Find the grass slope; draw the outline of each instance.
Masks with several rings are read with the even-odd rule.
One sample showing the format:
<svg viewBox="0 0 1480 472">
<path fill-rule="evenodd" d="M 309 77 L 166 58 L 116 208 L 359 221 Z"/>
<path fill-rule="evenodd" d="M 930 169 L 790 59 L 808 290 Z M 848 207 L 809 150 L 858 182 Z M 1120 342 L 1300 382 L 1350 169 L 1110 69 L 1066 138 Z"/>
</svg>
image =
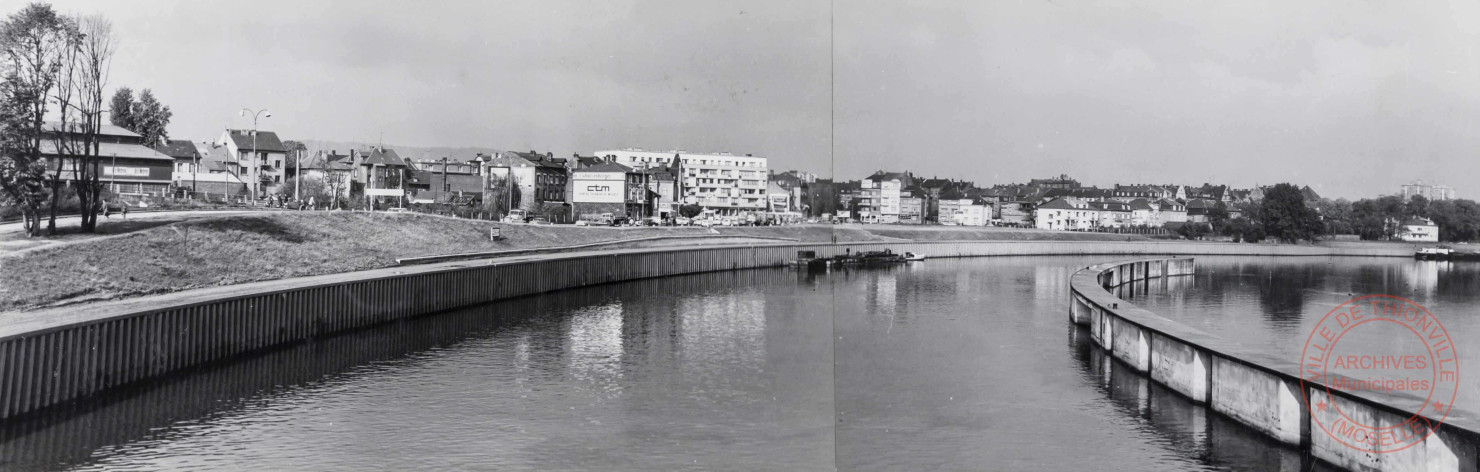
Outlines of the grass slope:
<svg viewBox="0 0 1480 472">
<path fill-rule="evenodd" d="M 483 251 L 553 247 L 666 235 L 724 235 L 723 242 L 736 242 L 739 236 L 783 237 L 809 241 L 948 240 L 1113 240 L 1142 239 L 1136 236 L 979 228 L 878 226 L 814 226 L 715 228 L 615 228 L 513 225 L 413 214 L 334 212 L 288 212 L 199 218 L 155 226 L 143 224 L 130 233 L 68 241 L 0 255 L 0 311 L 12 311 L 213 286 L 388 267 L 399 257 Z M 620 246 L 693 245 L 695 241 L 629 243 Z M 489 228 L 501 228 L 504 240 L 489 241 Z"/>
</svg>

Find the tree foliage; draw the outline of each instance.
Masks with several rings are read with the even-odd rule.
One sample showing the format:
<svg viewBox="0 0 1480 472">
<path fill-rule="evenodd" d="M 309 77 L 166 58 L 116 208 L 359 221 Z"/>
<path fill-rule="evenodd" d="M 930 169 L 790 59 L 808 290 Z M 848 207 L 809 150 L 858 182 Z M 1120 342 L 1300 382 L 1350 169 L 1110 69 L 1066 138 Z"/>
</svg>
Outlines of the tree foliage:
<svg viewBox="0 0 1480 472">
<path fill-rule="evenodd" d="M 76 45 L 76 25 L 69 19 L 57 14 L 49 4 L 33 3 L 0 22 L 0 69 L 5 75 L 0 81 L 0 137 L 0 188 L 5 194 L 7 203 L 20 208 L 28 236 L 40 235 L 41 206 L 49 194 L 45 184 L 46 163 L 42 153 L 44 123 L 64 61 Z"/>
<path fill-rule="evenodd" d="M 1260 216 L 1264 232 L 1267 236 L 1291 243 L 1303 240 L 1314 240 L 1321 232 L 1320 216 L 1314 209 L 1306 205 L 1305 198 L 1299 188 L 1287 183 L 1280 183 L 1266 190 L 1264 199 L 1261 203 Z"/>
<path fill-rule="evenodd" d="M 695 217 L 702 213 L 702 206 L 695 204 L 686 204 L 679 207 L 679 214 L 684 217 L 691 218 Z"/>
<path fill-rule="evenodd" d="M 144 146 L 154 146 L 166 144 L 169 138 L 167 128 L 172 117 L 172 112 L 168 106 L 163 104 L 155 97 L 150 89 L 144 89 L 136 99 L 132 99 L 132 90 L 126 87 L 118 90 L 110 102 L 112 109 L 110 116 L 111 123 L 143 136 Z"/>
</svg>

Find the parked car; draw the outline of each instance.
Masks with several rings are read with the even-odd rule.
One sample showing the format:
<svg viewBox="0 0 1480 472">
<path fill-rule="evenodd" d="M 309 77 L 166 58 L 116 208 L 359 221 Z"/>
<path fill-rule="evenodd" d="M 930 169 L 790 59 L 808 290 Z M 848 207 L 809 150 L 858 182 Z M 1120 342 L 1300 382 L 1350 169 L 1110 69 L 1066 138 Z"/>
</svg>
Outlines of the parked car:
<svg viewBox="0 0 1480 472">
<path fill-rule="evenodd" d="M 675 219 L 675 224 L 679 226 L 687 226 L 693 223 L 693 220 L 687 217 L 679 217 Z"/>
<path fill-rule="evenodd" d="M 524 209 L 515 209 L 509 211 L 509 212 L 504 219 L 503 222 L 508 223 L 524 223 L 528 221 L 528 217 Z"/>
<path fill-rule="evenodd" d="M 535 217 L 530 220 L 529 223 L 535 225 L 548 225 L 552 223 L 546 218 L 542 217 Z"/>
<path fill-rule="evenodd" d="M 630 218 L 623 216 L 618 216 L 611 219 L 611 226 L 621 226 L 625 225 L 630 224 Z"/>
</svg>

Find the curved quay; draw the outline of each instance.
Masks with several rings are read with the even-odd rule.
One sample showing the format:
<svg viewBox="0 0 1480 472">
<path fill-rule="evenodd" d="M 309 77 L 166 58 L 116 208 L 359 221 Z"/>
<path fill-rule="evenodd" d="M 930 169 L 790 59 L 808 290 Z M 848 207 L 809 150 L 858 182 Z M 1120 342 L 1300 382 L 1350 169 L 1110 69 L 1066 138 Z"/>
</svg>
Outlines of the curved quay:
<svg viewBox="0 0 1480 472">
<path fill-rule="evenodd" d="M 0 330 L 0 419 L 28 414 L 184 369 L 353 329 L 494 301 L 604 283 L 714 271 L 781 266 L 793 259 L 799 250 L 812 250 L 825 257 L 844 253 L 846 249 L 910 251 L 932 257 L 1052 255 L 1344 255 L 1412 257 L 1405 248 L 1357 248 L 1180 242 L 950 241 L 948 242 L 783 243 L 571 252 L 449 262 L 224 286 L 73 307 L 5 314 Z M 1098 304 L 1103 296 L 1076 293 L 1075 298 Z"/>
<path fill-rule="evenodd" d="M 1480 422 L 1473 414 L 1453 409 L 1447 418 L 1436 418 L 1425 412 L 1419 414 L 1431 424 L 1438 424 L 1422 442 L 1397 451 L 1378 453 L 1365 452 L 1343 445 L 1324 432 L 1313 434 L 1310 413 L 1303 396 L 1298 359 L 1278 359 L 1180 324 L 1117 298 L 1111 291 L 1119 286 L 1161 277 L 1191 276 L 1195 271 L 1195 259 L 1172 257 L 1111 262 L 1091 266 L 1076 272 L 1070 280 L 1070 318 L 1073 323 L 1088 326 L 1091 339 L 1113 357 L 1190 400 L 1286 444 L 1303 448 L 1319 459 L 1351 470 L 1406 471 L 1471 471 L 1480 469 Z M 1400 425 L 1420 410 L 1422 399 L 1368 392 L 1358 394 L 1332 389 L 1329 394 L 1321 383 L 1306 380 L 1311 400 L 1333 403 L 1350 416 L 1371 419 L 1375 424 Z"/>
</svg>

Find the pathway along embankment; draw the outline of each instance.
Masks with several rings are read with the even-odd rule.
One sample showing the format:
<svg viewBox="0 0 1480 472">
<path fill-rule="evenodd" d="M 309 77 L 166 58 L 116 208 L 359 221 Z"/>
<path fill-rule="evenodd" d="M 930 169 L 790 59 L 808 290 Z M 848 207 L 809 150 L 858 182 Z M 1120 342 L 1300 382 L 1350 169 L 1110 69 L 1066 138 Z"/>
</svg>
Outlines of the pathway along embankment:
<svg viewBox="0 0 1480 472">
<path fill-rule="evenodd" d="M 1419 416 L 1438 426 L 1421 442 L 1400 450 L 1378 453 L 1362 451 L 1342 444 L 1323 431 L 1312 432 L 1311 415 L 1302 391 L 1299 359 L 1278 359 L 1180 324 L 1117 298 L 1111 291 L 1126 284 L 1146 283 L 1155 278 L 1193 275 L 1196 266 L 1193 258 L 1159 258 L 1103 263 L 1075 272 L 1070 281 L 1070 318 L 1073 323 L 1088 326 L 1091 339 L 1117 359 L 1181 395 L 1283 443 L 1307 449 L 1316 458 L 1352 470 L 1405 471 L 1474 471 L 1480 468 L 1480 421 L 1472 414 L 1455 409 L 1445 418 L 1436 418 L 1425 412 Z M 1368 392 L 1357 395 L 1307 380 L 1304 384 L 1312 401 L 1336 405 L 1344 415 L 1383 425 L 1401 425 L 1417 411 L 1422 399 Z"/>
<path fill-rule="evenodd" d="M 573 252 L 450 262 L 234 285 L 72 307 L 0 315 L 0 419 L 23 415 L 178 370 L 251 352 L 390 321 L 499 300 L 597 284 L 712 271 L 781 266 L 794 259 L 798 250 L 812 250 L 825 257 L 843 253 L 847 249 L 909 251 L 935 258 L 950 257 L 1030 255 L 1133 255 L 1156 254 L 1209 255 L 1374 255 L 1412 257 L 1405 247 L 1385 249 L 1184 242 L 965 242 L 825 243 L 790 243 Z"/>
</svg>

